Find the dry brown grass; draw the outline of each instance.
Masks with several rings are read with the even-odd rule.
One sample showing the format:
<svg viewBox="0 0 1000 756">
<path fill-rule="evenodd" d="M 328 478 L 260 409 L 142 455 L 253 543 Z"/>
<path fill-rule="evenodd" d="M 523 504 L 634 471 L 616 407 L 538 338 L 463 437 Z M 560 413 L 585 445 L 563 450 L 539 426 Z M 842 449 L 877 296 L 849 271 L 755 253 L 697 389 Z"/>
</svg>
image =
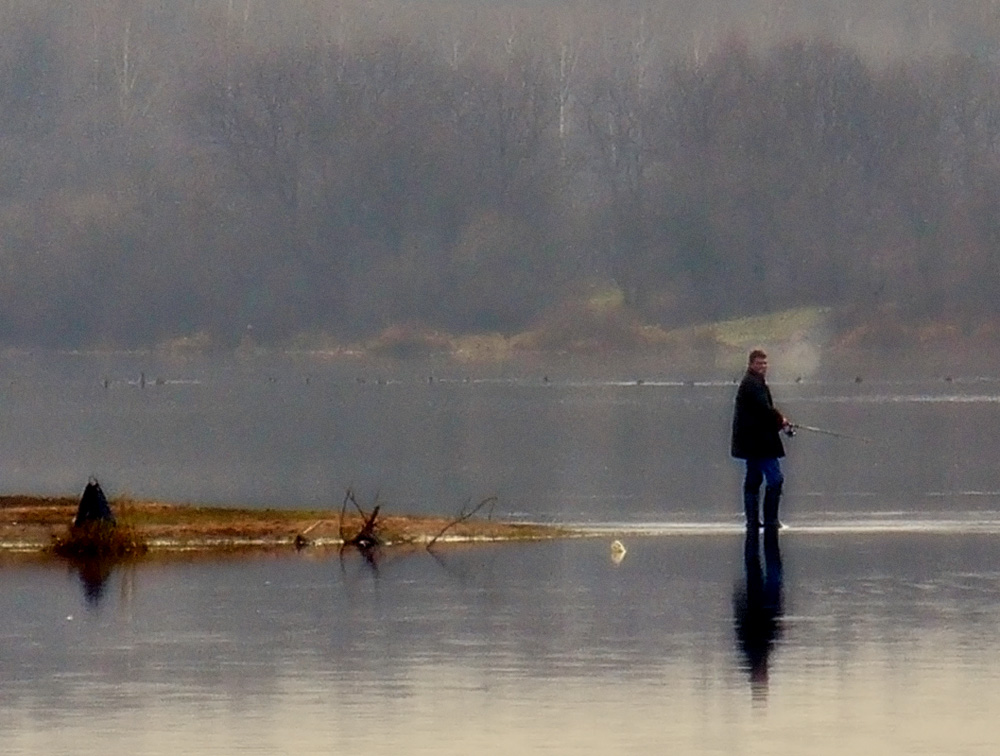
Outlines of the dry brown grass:
<svg viewBox="0 0 1000 756">
<path fill-rule="evenodd" d="M 92 522 L 79 526 L 70 526 L 67 533 L 53 538 L 50 549 L 57 555 L 73 559 L 122 559 L 142 555 L 148 550 L 148 546 L 138 531 L 133 526 L 106 522 Z"/>
<path fill-rule="evenodd" d="M 78 502 L 70 497 L 51 498 L 18 496 L 0 497 L 0 550 L 50 550 L 67 555 L 99 552 L 103 554 L 139 554 L 145 549 L 197 548 L 214 549 L 240 547 L 263 548 L 294 546 L 297 536 L 305 536 L 310 544 L 337 545 L 341 542 L 340 533 L 355 533 L 363 524 L 358 513 L 345 513 L 342 530 L 339 513 L 332 510 L 249 509 L 230 507 L 210 507 L 116 498 L 110 502 L 119 524 L 105 532 L 73 533 L 72 525 Z M 486 519 L 470 519 L 447 528 L 446 540 L 518 540 L 564 537 L 568 532 L 554 527 L 504 522 Z M 387 544 L 425 543 L 454 521 L 453 517 L 387 515 L 379 517 L 379 533 Z"/>
</svg>

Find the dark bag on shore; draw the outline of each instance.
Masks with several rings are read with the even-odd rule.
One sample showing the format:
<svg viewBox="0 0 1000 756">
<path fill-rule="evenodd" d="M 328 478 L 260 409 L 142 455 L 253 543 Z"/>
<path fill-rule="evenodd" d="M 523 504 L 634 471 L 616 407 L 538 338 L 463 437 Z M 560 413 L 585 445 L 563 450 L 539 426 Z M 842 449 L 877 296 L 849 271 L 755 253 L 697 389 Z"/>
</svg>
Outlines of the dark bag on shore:
<svg viewBox="0 0 1000 756">
<path fill-rule="evenodd" d="M 76 528 L 86 524 L 96 522 L 102 522 L 115 525 L 115 519 L 106 497 L 97 480 L 92 477 L 86 486 L 78 506 L 77 514 L 73 524 Z"/>
</svg>

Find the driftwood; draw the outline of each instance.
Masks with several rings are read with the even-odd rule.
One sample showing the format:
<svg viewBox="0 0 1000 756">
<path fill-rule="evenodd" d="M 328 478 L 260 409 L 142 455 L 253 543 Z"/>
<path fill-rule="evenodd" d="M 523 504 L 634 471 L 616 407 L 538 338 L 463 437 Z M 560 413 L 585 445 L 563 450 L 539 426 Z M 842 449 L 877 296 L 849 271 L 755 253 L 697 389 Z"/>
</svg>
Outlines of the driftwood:
<svg viewBox="0 0 1000 756">
<path fill-rule="evenodd" d="M 482 500 L 477 506 L 467 511 L 467 508 L 472 499 L 467 500 L 460 511 L 459 516 L 446 525 L 427 543 L 426 548 L 431 549 L 437 540 L 438 540 L 451 528 L 471 518 L 486 506 L 490 504 L 490 509 L 488 519 L 492 518 L 492 507 L 497 503 L 498 499 L 495 495 Z"/>
</svg>

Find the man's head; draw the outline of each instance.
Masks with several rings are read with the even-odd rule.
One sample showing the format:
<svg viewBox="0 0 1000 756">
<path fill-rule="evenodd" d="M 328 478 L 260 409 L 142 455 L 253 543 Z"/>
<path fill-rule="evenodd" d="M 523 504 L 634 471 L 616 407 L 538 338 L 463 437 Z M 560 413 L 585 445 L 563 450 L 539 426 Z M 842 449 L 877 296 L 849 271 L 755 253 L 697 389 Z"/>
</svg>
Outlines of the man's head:
<svg viewBox="0 0 1000 756">
<path fill-rule="evenodd" d="M 753 373 L 762 377 L 766 376 L 768 364 L 766 354 L 763 350 L 755 349 L 750 352 L 748 362 L 748 370 Z"/>
</svg>

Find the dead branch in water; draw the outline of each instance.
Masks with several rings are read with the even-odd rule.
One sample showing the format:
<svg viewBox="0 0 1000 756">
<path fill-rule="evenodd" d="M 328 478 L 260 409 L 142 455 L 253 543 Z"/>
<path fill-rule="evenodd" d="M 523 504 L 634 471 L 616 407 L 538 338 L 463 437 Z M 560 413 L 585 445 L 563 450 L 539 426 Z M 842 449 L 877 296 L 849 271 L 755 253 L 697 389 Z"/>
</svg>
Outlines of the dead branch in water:
<svg viewBox="0 0 1000 756">
<path fill-rule="evenodd" d="M 379 525 L 377 520 L 381 507 L 377 502 L 369 516 L 358 503 L 352 489 L 348 488 L 343 501 L 339 522 L 340 536 L 344 546 L 352 545 L 364 550 L 382 545 L 382 541 L 377 532 Z M 362 526 L 358 533 L 352 537 L 347 537 L 344 528 L 344 521 L 349 501 L 357 509 L 362 518 Z"/>
<path fill-rule="evenodd" d="M 470 510 L 466 511 L 471 499 L 468 499 L 462 508 L 457 518 L 450 522 L 443 528 L 427 543 L 426 548 L 431 549 L 435 542 L 445 534 L 451 528 L 471 518 L 475 515 L 488 504 L 490 505 L 489 520 L 492 516 L 492 507 L 498 502 L 498 497 L 492 496 L 483 500 L 475 507 Z"/>
<path fill-rule="evenodd" d="M 373 510 L 370 516 L 364 523 L 358 534 L 347 543 L 363 549 L 369 549 L 381 545 L 381 540 L 377 533 L 378 526 L 377 519 L 380 509 L 380 505 L 376 505 Z"/>
<path fill-rule="evenodd" d="M 340 538 L 342 542 L 346 542 L 347 539 L 344 532 L 344 520 L 346 513 L 347 505 L 349 500 L 353 499 L 353 491 L 349 487 L 346 491 L 338 521 L 338 526 Z"/>
</svg>

